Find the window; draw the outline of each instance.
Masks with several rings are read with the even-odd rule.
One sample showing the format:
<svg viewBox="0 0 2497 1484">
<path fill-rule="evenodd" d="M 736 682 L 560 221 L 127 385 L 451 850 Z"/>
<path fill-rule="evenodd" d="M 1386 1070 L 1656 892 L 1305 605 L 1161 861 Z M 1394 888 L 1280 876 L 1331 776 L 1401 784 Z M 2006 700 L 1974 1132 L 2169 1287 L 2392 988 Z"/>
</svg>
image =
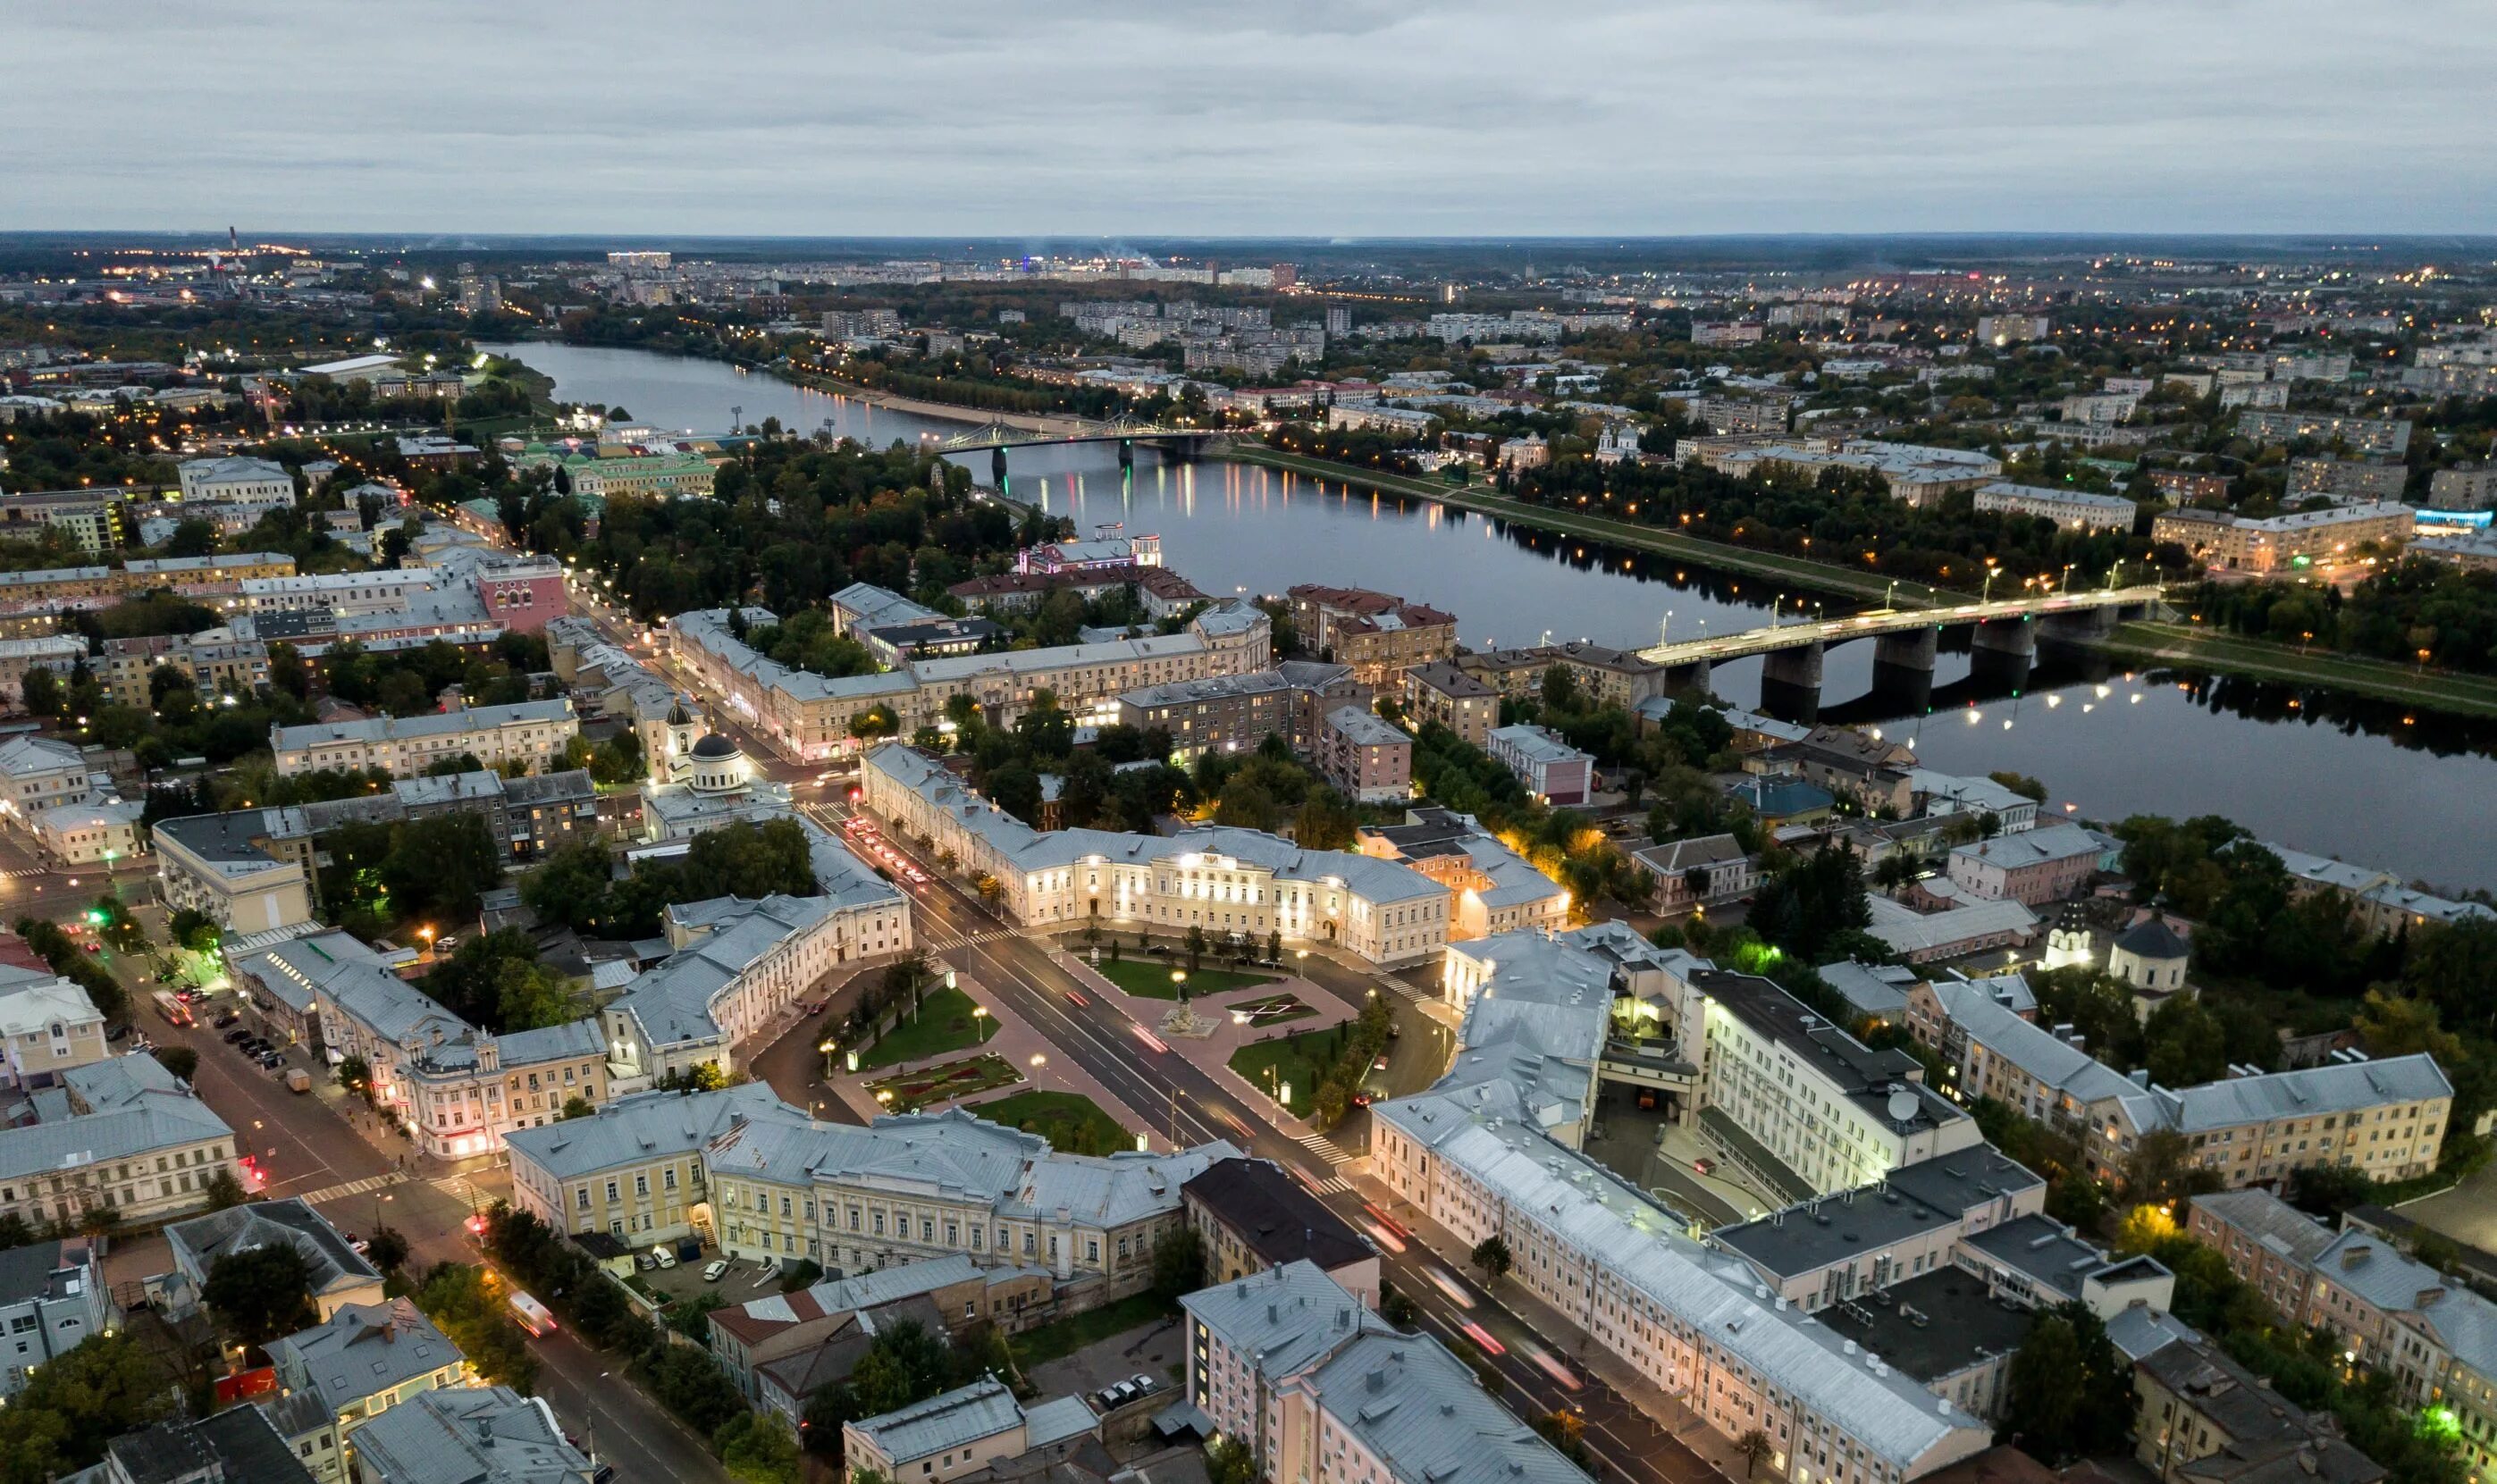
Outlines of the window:
<svg viewBox="0 0 2497 1484">
<path fill-rule="evenodd" d="M 637 1173 L 634 1177 L 634 1184 L 636 1196 L 647 1198 L 649 1194 L 648 1179 L 647 1173 Z"/>
<path fill-rule="evenodd" d="M 610 1203 L 614 1203 L 619 1200 L 619 1189 L 617 1181 L 611 1180 L 606 1183 L 605 1188 L 606 1200 Z"/>
<path fill-rule="evenodd" d="M 662 1190 L 673 1192 L 678 1188 L 678 1174 L 675 1167 L 668 1167 L 662 1171 Z"/>
</svg>

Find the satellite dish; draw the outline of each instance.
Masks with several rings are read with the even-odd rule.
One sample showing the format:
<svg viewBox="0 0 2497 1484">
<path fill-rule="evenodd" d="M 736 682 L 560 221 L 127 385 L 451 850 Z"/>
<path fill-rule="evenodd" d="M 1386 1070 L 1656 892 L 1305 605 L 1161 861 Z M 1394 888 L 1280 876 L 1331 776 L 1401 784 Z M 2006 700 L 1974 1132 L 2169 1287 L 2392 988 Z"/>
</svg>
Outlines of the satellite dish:
<svg viewBox="0 0 2497 1484">
<path fill-rule="evenodd" d="M 1886 1106 L 1887 1116 L 1895 1122 L 1907 1122 L 1914 1117 L 1918 1109 L 1918 1102 L 1913 1093 L 1904 1087 L 1895 1087 L 1888 1096 Z"/>
</svg>

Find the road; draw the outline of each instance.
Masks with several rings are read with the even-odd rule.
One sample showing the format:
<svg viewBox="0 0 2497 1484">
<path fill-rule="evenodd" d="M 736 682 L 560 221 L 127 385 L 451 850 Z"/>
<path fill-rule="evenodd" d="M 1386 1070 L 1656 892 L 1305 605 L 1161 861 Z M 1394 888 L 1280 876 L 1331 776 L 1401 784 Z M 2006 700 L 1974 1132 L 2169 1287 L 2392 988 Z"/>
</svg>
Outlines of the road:
<svg viewBox="0 0 2497 1484">
<path fill-rule="evenodd" d="M 1080 985 L 1045 941 L 1018 934 L 982 942 L 968 941 L 1005 925 L 930 861 L 918 861 L 929 881 L 911 887 L 917 941 L 993 993 L 1122 1103 L 1184 1145 L 1222 1140 L 1292 1171 L 1357 1228 L 1372 1225 L 1365 1201 L 1338 1173 L 1331 1141 L 1312 1135 L 1307 1143 L 1266 1121 L 1267 1101 L 1240 1096 L 1185 1058 L 1147 1043 L 1138 1025 L 1101 996 L 1067 997 Z M 1718 1470 L 1625 1398 L 1592 1376 L 1566 1387 L 1529 1358 L 1539 1342 L 1534 1332 L 1454 1267 L 1435 1260 L 1415 1242 L 1400 1252 L 1382 1243 L 1383 1273 L 1416 1304 L 1422 1326 L 1460 1354 L 1480 1348 L 1460 1329 L 1479 1324 L 1504 1350 L 1487 1358 L 1503 1381 L 1503 1400 L 1525 1418 L 1569 1409 L 1585 1418 L 1587 1444 L 1603 1476 L 1649 1484 L 1723 1484 Z M 840 790 L 817 788 L 814 772 L 786 762 L 712 697 L 709 724 L 737 740 L 763 774 L 793 786 L 806 813 L 838 834 L 851 810 Z M 820 1023 L 802 1023 L 757 1059 L 776 1088 L 819 1080 L 795 1065 L 822 1037 Z M 1312 956 L 1311 976 L 1323 989 L 1357 1005 L 1373 982 L 1403 987 Z M 615 641 L 637 637 L 629 619 L 576 584 L 575 603 Z M 693 677 L 677 670 L 676 682 L 702 694 Z M 889 831 L 887 840 L 910 853 Z"/>
</svg>

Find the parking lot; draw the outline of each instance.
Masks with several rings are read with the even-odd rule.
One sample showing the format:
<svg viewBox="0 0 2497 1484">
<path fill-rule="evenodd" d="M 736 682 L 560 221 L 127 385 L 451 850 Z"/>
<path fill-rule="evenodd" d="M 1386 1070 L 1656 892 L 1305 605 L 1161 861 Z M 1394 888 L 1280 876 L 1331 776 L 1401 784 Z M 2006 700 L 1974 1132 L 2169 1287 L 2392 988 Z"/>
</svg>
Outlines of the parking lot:
<svg viewBox="0 0 2497 1484">
<path fill-rule="evenodd" d="M 1060 1358 L 1033 1367 L 1028 1377 L 1044 1397 L 1075 1394 L 1099 1412 L 1105 1409 L 1096 1393 L 1141 1373 L 1154 1378 L 1159 1394 L 1176 1401 L 1181 1391 L 1184 1328 L 1177 1319 L 1168 1319 L 1144 1330 L 1128 1330 Z"/>
<path fill-rule="evenodd" d="M 719 1257 L 715 1248 L 706 1247 L 699 1258 L 680 1261 L 672 1268 L 641 1269 L 637 1260 L 636 1279 L 650 1290 L 669 1299 L 686 1299 L 712 1292 L 731 1305 L 742 1304 L 778 1290 L 779 1275 L 763 1276 L 760 1264 L 750 1259 L 735 1259 L 717 1282 L 707 1281 L 703 1275 L 709 1264 Z M 638 1254 L 647 1255 L 653 1249 L 647 1244 L 636 1249 Z"/>
</svg>

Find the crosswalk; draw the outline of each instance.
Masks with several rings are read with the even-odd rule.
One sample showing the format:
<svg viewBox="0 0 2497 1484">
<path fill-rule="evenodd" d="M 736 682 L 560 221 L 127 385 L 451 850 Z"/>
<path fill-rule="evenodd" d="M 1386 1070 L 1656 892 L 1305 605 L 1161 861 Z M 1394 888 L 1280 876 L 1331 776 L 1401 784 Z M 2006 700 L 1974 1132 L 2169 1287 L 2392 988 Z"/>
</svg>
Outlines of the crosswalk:
<svg viewBox="0 0 2497 1484">
<path fill-rule="evenodd" d="M 979 933 L 958 934 L 927 941 L 924 946 L 933 953 L 941 953 L 974 945 L 999 941 L 1018 935 L 1010 930 L 1000 930 Z"/>
<path fill-rule="evenodd" d="M 1347 1192 L 1352 1188 L 1349 1181 L 1343 1176 L 1338 1175 L 1318 1183 L 1312 1187 L 1315 1193 L 1322 1196 Z"/>
<path fill-rule="evenodd" d="M 1319 1156 L 1332 1168 L 1346 1163 L 1350 1156 L 1324 1135 L 1312 1132 L 1308 1134 L 1294 1136 L 1296 1142 Z"/>
<path fill-rule="evenodd" d="M 384 1173 L 302 1194 L 299 1198 L 310 1204 L 319 1204 L 376 1191 L 401 1182 L 403 1177 L 395 1173 Z"/>
</svg>

